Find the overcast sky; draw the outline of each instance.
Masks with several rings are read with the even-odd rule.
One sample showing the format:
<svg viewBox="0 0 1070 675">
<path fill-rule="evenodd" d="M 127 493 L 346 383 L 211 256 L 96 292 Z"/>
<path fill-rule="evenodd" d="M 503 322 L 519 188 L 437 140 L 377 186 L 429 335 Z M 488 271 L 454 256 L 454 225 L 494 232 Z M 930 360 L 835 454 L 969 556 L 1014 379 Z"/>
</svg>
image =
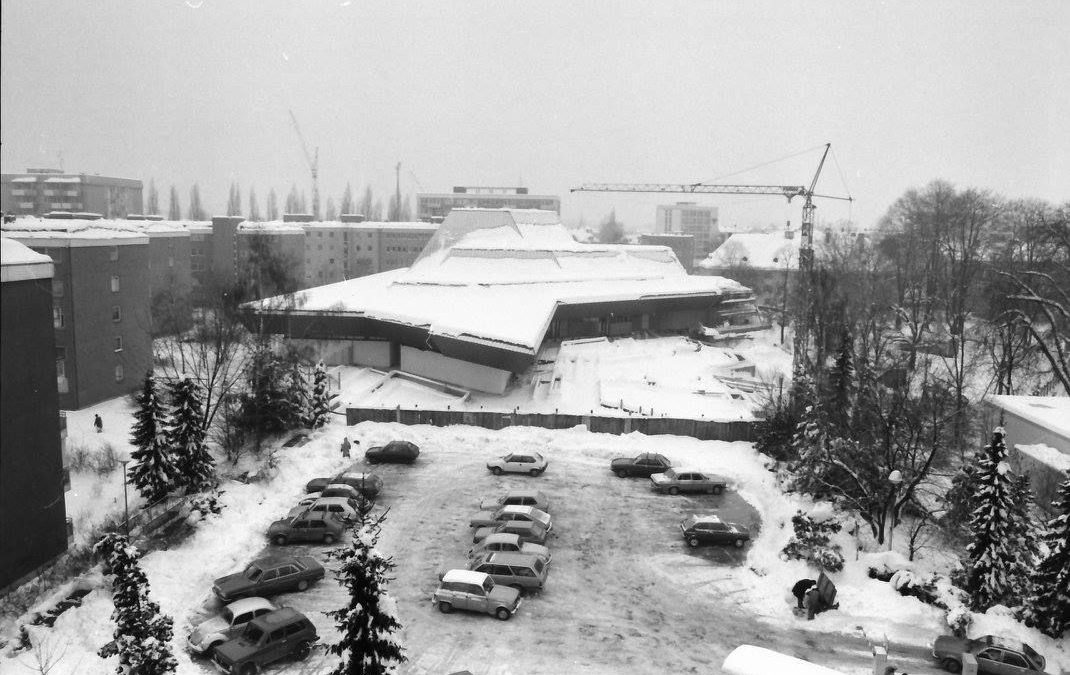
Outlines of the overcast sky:
<svg viewBox="0 0 1070 675">
<path fill-rule="evenodd" d="M 209 208 L 222 211 L 230 182 L 256 187 L 262 203 L 271 186 L 283 197 L 293 182 L 311 192 L 307 167 L 287 111 L 292 108 L 310 145 L 319 147 L 321 193 L 338 198 L 346 184 L 371 184 L 380 195 L 393 188 L 394 164 L 402 161 L 402 191 L 449 191 L 453 185 L 519 185 L 563 197 L 563 217 L 594 224 L 614 205 L 630 229 L 647 229 L 663 196 L 568 194 L 569 188 L 588 181 L 698 182 L 711 180 L 831 141 L 837 161 L 826 167 L 819 191 L 855 196 L 854 204 L 819 201 L 818 218 L 873 224 L 905 189 L 939 178 L 1008 195 L 1070 199 L 1070 2 L 691 2 L 407 2 L 230 0 L 147 1 L 87 0 L 3 0 L 0 156 L 4 172 L 61 164 L 68 171 L 156 180 L 165 209 L 167 187 L 175 183 L 187 205 L 189 185 L 198 180 Z M 718 204 L 725 224 L 798 221 L 800 205 L 773 198 L 708 197 L 700 201 Z M 727 182 L 808 183 L 819 158 L 817 149 L 784 162 L 728 177 Z"/>
</svg>

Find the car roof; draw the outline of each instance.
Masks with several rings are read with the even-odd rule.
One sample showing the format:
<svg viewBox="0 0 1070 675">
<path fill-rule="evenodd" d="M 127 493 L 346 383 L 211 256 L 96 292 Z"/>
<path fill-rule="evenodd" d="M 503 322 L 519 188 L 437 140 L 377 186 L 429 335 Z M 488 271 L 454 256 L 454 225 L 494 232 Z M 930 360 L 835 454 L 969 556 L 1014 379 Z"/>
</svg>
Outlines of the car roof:
<svg viewBox="0 0 1070 675">
<path fill-rule="evenodd" d="M 443 582 L 470 583 L 480 585 L 487 579 L 488 575 L 484 573 L 467 570 L 454 569 L 446 572 L 442 579 Z"/>
<path fill-rule="evenodd" d="M 263 598 L 254 596 L 237 600 L 228 604 L 227 607 L 234 616 L 240 614 L 258 609 L 267 608 L 275 609 L 275 605 L 268 600 Z"/>
<path fill-rule="evenodd" d="M 493 552 L 487 555 L 486 560 L 491 563 L 508 564 L 530 564 L 535 560 L 540 558 L 539 556 L 531 553 L 511 552 Z"/>
<path fill-rule="evenodd" d="M 519 535 L 507 532 L 496 532 L 487 536 L 480 545 L 485 545 L 491 543 L 519 543 Z"/>
<path fill-rule="evenodd" d="M 329 496 L 325 497 L 316 498 L 315 504 L 341 504 L 347 506 L 350 498 L 338 496 Z"/>
<path fill-rule="evenodd" d="M 409 448 L 409 447 L 419 450 L 418 445 L 410 441 L 404 440 L 392 440 L 382 447 L 400 447 L 398 446 Z"/>
<path fill-rule="evenodd" d="M 302 564 L 299 558 L 292 556 L 271 556 L 253 560 L 248 564 L 254 564 L 260 567 L 274 567 L 286 564 L 297 563 Z"/>
<path fill-rule="evenodd" d="M 693 515 L 688 518 L 691 519 L 696 523 L 720 523 L 724 522 L 719 515 Z"/>
<path fill-rule="evenodd" d="M 256 618 L 251 623 L 256 624 L 265 630 L 269 630 L 281 624 L 289 623 L 300 618 L 305 618 L 303 614 L 292 608 L 288 607 L 284 607 Z"/>
<path fill-rule="evenodd" d="M 535 507 L 528 505 L 506 505 L 501 508 L 502 513 L 520 513 L 529 514 L 537 510 Z"/>
<path fill-rule="evenodd" d="M 541 491 L 529 489 L 516 489 L 514 490 L 510 490 L 505 493 L 504 497 L 524 497 L 545 498 L 545 495 Z"/>
</svg>

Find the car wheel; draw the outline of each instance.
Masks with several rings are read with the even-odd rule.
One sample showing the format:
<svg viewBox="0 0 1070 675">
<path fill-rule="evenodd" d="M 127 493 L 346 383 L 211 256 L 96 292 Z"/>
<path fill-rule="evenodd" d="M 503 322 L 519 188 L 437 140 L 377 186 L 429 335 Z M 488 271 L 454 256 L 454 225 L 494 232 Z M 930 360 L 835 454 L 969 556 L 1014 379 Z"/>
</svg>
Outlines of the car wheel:
<svg viewBox="0 0 1070 675">
<path fill-rule="evenodd" d="M 678 495 L 679 493 L 679 488 L 675 486 L 673 486 L 668 489 L 668 494 L 673 495 Z"/>
<path fill-rule="evenodd" d="M 508 621 L 511 617 L 511 612 L 507 608 L 503 607 L 499 607 L 495 613 L 496 618 L 502 621 Z"/>
<path fill-rule="evenodd" d="M 335 541 L 335 536 L 332 534 L 325 534 L 323 540 L 325 544 L 330 545 L 334 543 Z"/>
<path fill-rule="evenodd" d="M 617 477 L 621 478 L 625 478 L 629 475 L 627 471 L 622 469 L 615 471 Z"/>
<path fill-rule="evenodd" d="M 253 663 L 248 663 L 243 666 L 239 672 L 243 675 L 256 675 L 259 671 L 257 664 Z"/>
<path fill-rule="evenodd" d="M 447 614 L 453 612 L 453 607 L 451 603 L 444 601 L 440 601 L 438 604 L 438 608 L 441 613 Z"/>
<path fill-rule="evenodd" d="M 299 643 L 294 650 L 293 655 L 297 660 L 303 660 L 307 659 L 311 652 L 311 643 L 306 640 Z"/>
<path fill-rule="evenodd" d="M 306 591 L 309 586 L 309 581 L 303 579 L 298 582 L 296 587 L 298 591 Z"/>
<path fill-rule="evenodd" d="M 713 495 L 718 495 L 722 494 L 723 490 L 723 486 L 715 486 L 712 491 Z"/>
<path fill-rule="evenodd" d="M 537 477 L 540 473 L 541 472 L 537 469 L 533 469 L 529 472 L 532 477 Z"/>
<path fill-rule="evenodd" d="M 690 537 L 687 541 L 688 545 L 693 548 L 697 547 L 699 545 L 699 541 L 697 537 Z"/>
<path fill-rule="evenodd" d="M 273 538 L 273 543 L 281 546 L 287 544 L 287 537 L 284 535 L 278 535 Z"/>
<path fill-rule="evenodd" d="M 744 539 L 738 538 L 734 540 L 734 544 L 736 548 L 742 548 L 744 544 Z"/>
<path fill-rule="evenodd" d="M 223 643 L 223 639 L 218 641 L 214 642 L 207 647 L 203 653 L 204 657 L 210 660 L 213 658 L 216 647 Z"/>
<path fill-rule="evenodd" d="M 500 476 L 502 473 L 502 469 L 499 467 L 492 467 L 491 470 L 492 474 L 496 476 Z"/>
<path fill-rule="evenodd" d="M 962 664 L 957 660 L 952 658 L 948 658 L 943 661 L 942 665 L 944 669 L 950 672 L 955 673 L 960 673 L 962 669 Z"/>
</svg>

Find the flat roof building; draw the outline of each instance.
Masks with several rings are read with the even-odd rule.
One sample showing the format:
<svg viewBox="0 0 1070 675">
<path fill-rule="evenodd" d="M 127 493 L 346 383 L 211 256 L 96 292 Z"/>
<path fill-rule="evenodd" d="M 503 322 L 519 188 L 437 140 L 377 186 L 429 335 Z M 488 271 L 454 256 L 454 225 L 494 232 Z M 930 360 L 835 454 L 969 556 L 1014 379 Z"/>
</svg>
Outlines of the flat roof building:
<svg viewBox="0 0 1070 675">
<path fill-rule="evenodd" d="M 130 214 L 141 214 L 143 206 L 143 186 L 140 180 L 85 174 L 72 174 L 53 169 L 29 169 L 24 174 L 0 174 L 0 209 L 6 214 L 43 216 L 51 212 L 82 213 L 95 213 L 107 218 L 124 218 Z"/>
<path fill-rule="evenodd" d="M 417 193 L 417 220 L 430 221 L 445 218 L 453 208 L 474 208 L 497 209 L 503 208 L 520 209 L 538 209 L 560 213 L 560 198 L 555 196 L 529 194 L 528 189 L 524 187 L 477 187 L 455 186 L 451 193 Z"/>
<path fill-rule="evenodd" d="M 655 232 L 666 233 L 689 234 L 694 236 L 694 253 L 697 258 L 704 258 L 717 247 L 721 240 L 719 226 L 718 207 L 698 204 L 693 202 L 680 202 L 670 205 L 657 205 L 656 210 Z"/>
</svg>

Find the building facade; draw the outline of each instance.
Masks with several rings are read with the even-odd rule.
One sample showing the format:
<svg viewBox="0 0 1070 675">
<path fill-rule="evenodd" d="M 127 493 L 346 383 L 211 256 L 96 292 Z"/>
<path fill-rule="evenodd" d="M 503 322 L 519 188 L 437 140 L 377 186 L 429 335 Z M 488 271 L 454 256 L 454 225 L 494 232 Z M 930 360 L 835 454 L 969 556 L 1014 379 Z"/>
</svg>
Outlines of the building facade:
<svg viewBox="0 0 1070 675">
<path fill-rule="evenodd" d="M 54 265 L 51 259 L 9 239 L 3 239 L 0 257 L 0 369 L 3 374 L 3 385 L 0 389 L 0 503 L 0 592 L 66 551 L 69 532 L 64 499 L 66 484 L 62 453 L 65 419 L 60 416 L 52 322 Z"/>
<path fill-rule="evenodd" d="M 424 247 L 438 229 L 437 225 L 424 222 L 304 222 L 305 287 L 317 286 L 410 266 L 417 258 Z"/>
<path fill-rule="evenodd" d="M 417 220 L 428 222 L 444 218 L 454 208 L 487 208 L 536 209 L 554 212 L 560 214 L 560 198 L 552 195 L 539 195 L 529 194 L 528 189 L 523 187 L 474 187 L 454 186 L 452 193 L 417 193 Z"/>
<path fill-rule="evenodd" d="M 0 178 L 0 209 L 3 213 L 19 216 L 35 215 L 42 216 L 51 212 L 84 213 L 94 213 L 107 218 L 126 218 L 129 214 L 141 214 L 143 206 L 143 185 L 139 180 L 84 174 L 71 174 L 52 169 L 30 169 L 24 174 L 3 174 Z"/>
<path fill-rule="evenodd" d="M 672 249 L 678 260 L 688 274 L 693 273 L 695 253 L 695 243 L 694 236 L 689 234 L 639 234 L 639 245 L 649 245 L 666 246 Z"/>
<path fill-rule="evenodd" d="M 670 205 L 660 205 L 656 207 L 656 220 L 655 231 L 662 233 L 691 234 L 694 238 L 694 255 L 698 258 L 704 258 L 716 248 L 721 241 L 717 206 L 700 205 L 693 202 L 680 202 Z"/>
</svg>

